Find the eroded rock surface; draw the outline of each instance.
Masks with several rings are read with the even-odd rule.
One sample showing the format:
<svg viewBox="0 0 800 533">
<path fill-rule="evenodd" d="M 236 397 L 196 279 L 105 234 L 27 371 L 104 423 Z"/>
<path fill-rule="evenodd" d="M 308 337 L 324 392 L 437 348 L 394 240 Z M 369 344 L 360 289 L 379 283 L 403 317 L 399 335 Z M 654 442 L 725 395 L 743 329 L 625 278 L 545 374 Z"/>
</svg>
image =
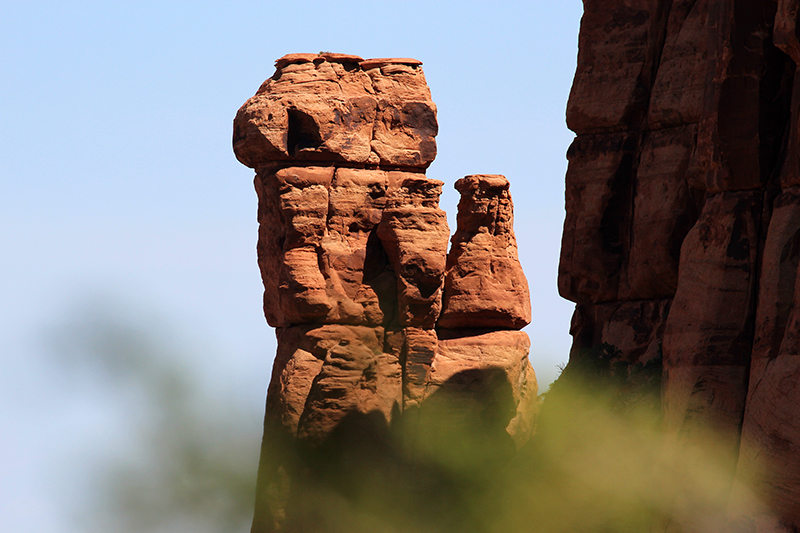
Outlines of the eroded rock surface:
<svg viewBox="0 0 800 533">
<path fill-rule="evenodd" d="M 276 61 L 276 73 L 242 106 L 234 121 L 234 151 L 240 161 L 256 170 L 255 186 L 259 200 L 258 260 L 264 285 L 264 310 L 268 323 L 277 330 L 278 348 L 268 393 L 253 532 L 299 528 L 297 506 L 302 507 L 302 479 L 321 470 L 312 458 L 317 450 L 329 450 L 347 442 L 355 449 L 377 443 L 402 426 L 405 439 L 416 439 L 415 427 L 442 428 L 453 424 L 485 433 L 489 441 L 512 454 L 531 434 L 537 406 L 537 381 L 528 359 L 529 339 L 519 329 L 531 321 L 527 282 L 518 261 L 508 180 L 501 176 L 468 176 L 455 184 L 462 195 L 452 250 L 447 252 L 450 234 L 445 213 L 438 206 L 443 183 L 426 177 L 425 170 L 435 156 L 436 112 L 419 61 L 405 58 L 364 60 L 354 55 L 327 54 L 292 54 Z M 486 420 L 491 426 L 475 426 L 475 420 Z"/>
<path fill-rule="evenodd" d="M 716 524 L 721 530 L 762 532 L 800 529 L 800 431 L 798 401 L 797 291 L 800 208 L 796 189 L 800 179 L 800 85 L 797 80 L 800 51 L 797 34 L 798 0 L 757 1 L 745 0 L 585 0 L 577 69 L 567 111 L 567 124 L 577 135 L 568 153 L 565 222 L 559 278 L 560 293 L 577 304 L 572 330 L 575 340 L 572 357 L 582 357 L 604 343 L 615 345 L 628 362 L 645 362 L 663 356 L 664 417 L 669 431 L 686 442 L 709 427 L 715 431 L 719 455 L 728 477 L 720 486 L 735 487 L 731 495 L 722 495 L 731 524 Z M 697 523 L 669 524 L 668 531 L 701 531 Z M 754 509 L 744 504 L 748 490 L 762 506 Z"/>
<path fill-rule="evenodd" d="M 513 206 L 509 192 L 509 182 L 505 177 L 494 175 L 475 175 L 459 179 L 454 186 L 461 194 L 457 218 L 457 225 L 448 259 L 444 290 L 444 307 L 438 325 L 445 328 L 493 327 L 509 329 L 520 329 L 529 323 L 531 318 L 530 300 L 527 282 L 518 259 L 516 239 L 513 230 Z"/>
<path fill-rule="evenodd" d="M 290 54 L 277 61 L 275 74 L 262 85 L 256 94 L 241 107 L 234 122 L 234 148 L 237 158 L 244 164 L 253 168 L 279 161 L 321 161 L 426 168 L 436 156 L 435 136 L 439 130 L 434 106 L 419 60 L 398 58 L 364 60 L 356 56 L 340 54 Z"/>
</svg>

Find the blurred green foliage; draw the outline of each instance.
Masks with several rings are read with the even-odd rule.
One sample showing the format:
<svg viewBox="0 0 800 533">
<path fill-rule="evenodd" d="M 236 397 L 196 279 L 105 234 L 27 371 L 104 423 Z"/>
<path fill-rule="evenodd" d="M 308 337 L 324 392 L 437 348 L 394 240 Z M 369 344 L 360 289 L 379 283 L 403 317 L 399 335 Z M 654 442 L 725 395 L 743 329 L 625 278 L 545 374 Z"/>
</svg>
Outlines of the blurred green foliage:
<svg viewBox="0 0 800 533">
<path fill-rule="evenodd" d="M 495 382 L 493 386 L 477 393 L 486 409 L 463 405 L 462 398 L 445 394 L 405 415 L 390 427 L 379 414 L 353 415 L 323 444 L 306 450 L 293 444 L 290 451 L 272 450 L 291 459 L 284 461 L 283 531 L 300 532 L 575 532 L 643 532 L 670 526 L 677 532 L 692 523 L 694 530 L 711 531 L 725 523 L 726 501 L 733 473 L 718 457 L 718 440 L 710 430 L 704 438 L 685 442 L 673 440 L 663 431 L 661 409 L 661 358 L 642 363 L 625 362 L 614 346 L 604 345 L 575 356 L 543 398 L 536 435 L 516 454 L 504 428 L 508 420 L 506 384 Z M 265 520 L 254 531 L 271 531 L 271 525 Z"/>
<path fill-rule="evenodd" d="M 543 397 L 536 435 L 518 452 L 504 429 L 511 414 L 508 384 L 488 378 L 488 388 L 472 391 L 477 401 L 465 404 L 460 395 L 438 394 L 419 409 L 409 410 L 388 424 L 381 413 L 351 413 L 324 443 L 308 446 L 286 439 L 269 439 L 263 453 L 274 469 L 262 508 L 256 531 L 269 531 L 277 520 L 286 531 L 319 533 L 558 532 L 617 532 L 650 531 L 655 524 L 723 523 L 726 503 L 717 496 L 726 493 L 732 474 L 716 461 L 715 435 L 690 447 L 673 445 L 662 429 L 660 359 L 643 364 L 625 363 L 614 346 L 604 345 L 573 359 Z M 190 531 L 248 531 L 253 514 L 257 450 L 261 428 L 254 414 L 234 399 L 210 390 L 194 370 L 191 359 L 154 341 L 148 331 L 100 314 L 82 318 L 58 338 L 59 349 L 77 367 L 92 368 L 92 376 L 105 375 L 105 386 L 136 399 L 147 412 L 130 418 L 138 452 L 102 466 L 86 531 L 145 532 Z"/>
<path fill-rule="evenodd" d="M 118 428 L 128 439 L 115 455 L 107 452 L 108 442 L 97 442 L 82 454 L 86 473 L 92 477 L 93 494 L 88 495 L 85 508 L 76 510 L 83 531 L 142 532 L 195 532 L 246 531 L 250 528 L 260 434 L 260 414 L 224 388 L 212 387 L 208 377 L 200 371 L 206 362 L 193 358 L 181 348 L 174 346 L 162 324 L 132 318 L 113 306 L 95 303 L 78 310 L 71 321 L 52 332 L 50 344 L 59 364 L 76 384 L 75 394 L 101 400 L 114 414 Z"/>
</svg>

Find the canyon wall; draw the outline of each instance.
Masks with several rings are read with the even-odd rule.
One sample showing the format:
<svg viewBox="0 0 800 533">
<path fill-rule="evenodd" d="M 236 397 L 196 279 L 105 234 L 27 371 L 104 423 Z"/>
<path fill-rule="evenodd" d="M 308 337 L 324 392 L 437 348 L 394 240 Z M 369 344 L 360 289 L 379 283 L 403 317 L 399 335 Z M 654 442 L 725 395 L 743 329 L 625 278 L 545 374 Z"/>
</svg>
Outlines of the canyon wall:
<svg viewBox="0 0 800 533">
<path fill-rule="evenodd" d="M 276 61 L 276 72 L 239 111 L 234 122 L 233 148 L 239 161 L 256 170 L 255 186 L 259 201 L 258 261 L 264 285 L 264 310 L 267 322 L 277 330 L 278 346 L 268 393 L 253 531 L 316 530 L 323 526 L 302 524 L 303 498 L 297 481 L 313 469 L 313 450 L 325 450 L 329 461 L 333 444 L 345 442 L 369 455 L 390 432 L 403 425 L 405 438 L 416 439 L 414 427 L 436 407 L 442 420 L 452 424 L 485 417 L 513 454 L 530 436 L 537 403 L 537 381 L 528 359 L 529 339 L 520 329 L 531 320 L 528 286 L 517 257 L 509 183 L 503 176 L 481 175 L 463 177 L 454 184 L 461 195 L 452 247 L 446 216 L 438 204 L 443 182 L 428 178 L 424 172 L 436 155 L 436 112 L 419 60 L 403 58 L 365 60 L 351 54 L 291 54 Z M 299 459 L 296 450 L 309 451 Z"/>
<path fill-rule="evenodd" d="M 664 418 L 672 438 L 684 445 L 712 430 L 717 452 L 728 476 L 723 495 L 727 525 L 732 531 L 797 531 L 800 527 L 800 292 L 796 282 L 800 255 L 800 85 L 798 81 L 798 0 L 584 0 L 577 69 L 567 109 L 567 124 L 577 135 L 569 150 L 566 183 L 566 214 L 559 271 L 559 293 L 577 304 L 571 330 L 574 340 L 571 359 L 585 357 L 604 342 L 618 348 L 624 360 L 642 363 L 662 357 Z M 705 531 L 702 523 L 666 523 L 667 531 Z M 750 490 L 760 505 L 743 505 Z"/>
</svg>

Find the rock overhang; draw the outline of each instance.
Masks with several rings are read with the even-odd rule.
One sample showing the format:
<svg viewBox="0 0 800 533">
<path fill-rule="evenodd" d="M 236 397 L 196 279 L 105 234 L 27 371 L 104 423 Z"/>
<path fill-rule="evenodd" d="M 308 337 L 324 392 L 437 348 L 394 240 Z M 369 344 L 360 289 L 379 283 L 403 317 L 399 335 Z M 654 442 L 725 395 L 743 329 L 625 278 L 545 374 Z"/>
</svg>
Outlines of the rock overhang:
<svg viewBox="0 0 800 533">
<path fill-rule="evenodd" d="M 233 148 L 239 161 L 252 168 L 273 165 L 307 162 L 317 164 L 353 164 L 385 168 L 426 169 L 436 156 L 436 137 L 438 130 L 436 111 L 419 60 L 408 58 L 381 58 L 364 60 L 360 56 L 324 52 L 319 54 L 289 54 L 275 61 L 276 71 L 240 109 L 234 121 Z"/>
</svg>

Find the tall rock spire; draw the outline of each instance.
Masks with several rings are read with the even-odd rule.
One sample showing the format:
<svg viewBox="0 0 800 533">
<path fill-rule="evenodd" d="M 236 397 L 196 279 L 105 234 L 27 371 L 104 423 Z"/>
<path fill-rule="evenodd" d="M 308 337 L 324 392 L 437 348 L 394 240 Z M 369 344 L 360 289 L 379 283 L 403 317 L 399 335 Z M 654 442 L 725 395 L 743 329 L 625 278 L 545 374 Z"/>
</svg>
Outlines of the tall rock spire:
<svg viewBox="0 0 800 533">
<path fill-rule="evenodd" d="M 501 176 L 470 176 L 456 183 L 463 196 L 452 253 L 446 255 L 450 234 L 445 214 L 438 205 L 443 183 L 426 177 L 425 170 L 436 155 L 437 114 L 419 60 L 404 58 L 366 60 L 349 54 L 290 54 L 276 61 L 276 72 L 239 111 L 234 121 L 233 147 L 239 161 L 256 170 L 255 186 L 259 201 L 258 261 L 264 285 L 264 310 L 268 323 L 277 329 L 278 347 L 268 393 L 253 531 L 258 533 L 298 526 L 298 480 L 316 469 L 312 460 L 295 452 L 327 449 L 334 440 L 367 434 L 377 448 L 381 440 L 403 423 L 407 440 L 416 438 L 412 429 L 432 406 L 446 406 L 448 419 L 457 420 L 489 411 L 500 438 L 520 447 L 531 434 L 536 407 L 537 381 L 527 358 L 529 346 L 527 335 L 517 330 L 531 320 L 527 285 L 517 258 L 507 180 Z M 355 446 L 371 446 L 362 439 Z"/>
</svg>

